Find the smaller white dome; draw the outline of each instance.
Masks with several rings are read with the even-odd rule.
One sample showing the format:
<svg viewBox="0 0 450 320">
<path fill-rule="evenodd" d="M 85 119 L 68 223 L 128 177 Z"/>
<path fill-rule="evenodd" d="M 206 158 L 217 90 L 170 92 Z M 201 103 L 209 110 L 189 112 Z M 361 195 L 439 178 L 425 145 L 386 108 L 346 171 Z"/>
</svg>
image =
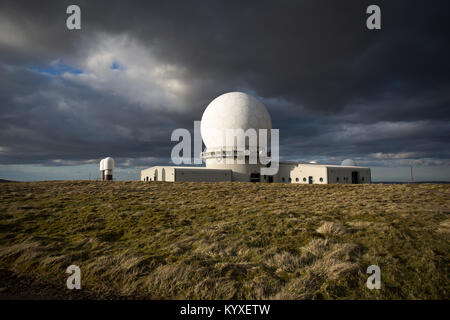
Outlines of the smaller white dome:
<svg viewBox="0 0 450 320">
<path fill-rule="evenodd" d="M 312 164 L 318 164 L 318 161 L 317 160 L 313 160 L 308 163 Z"/>
<path fill-rule="evenodd" d="M 113 158 L 109 157 L 108 157 L 104 159 L 104 169 L 107 170 L 113 170 L 114 168 L 115 163 Z"/>
<path fill-rule="evenodd" d="M 104 165 L 104 160 L 103 158 L 100 162 L 100 171 L 104 171 L 105 170 Z"/>
<path fill-rule="evenodd" d="M 357 166 L 357 164 L 354 160 L 350 159 L 346 159 L 342 161 L 341 165 L 344 166 Z"/>
</svg>

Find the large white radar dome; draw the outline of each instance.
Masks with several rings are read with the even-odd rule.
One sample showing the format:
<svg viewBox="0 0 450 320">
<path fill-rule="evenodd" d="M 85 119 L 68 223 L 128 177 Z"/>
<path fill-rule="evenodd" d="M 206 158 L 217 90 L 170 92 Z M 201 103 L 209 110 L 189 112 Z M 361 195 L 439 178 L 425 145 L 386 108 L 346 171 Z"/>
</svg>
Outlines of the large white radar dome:
<svg viewBox="0 0 450 320">
<path fill-rule="evenodd" d="M 251 128 L 257 130 L 257 135 L 259 129 L 268 129 L 268 137 L 267 142 L 270 142 L 270 130 L 272 127 L 271 118 L 265 106 L 256 98 L 248 94 L 240 92 L 231 92 L 222 95 L 213 100 L 207 107 L 203 114 L 201 122 L 201 132 L 202 138 L 208 150 L 225 150 L 234 146 L 226 142 L 226 129 L 243 129 L 245 131 Z M 248 147 L 259 147 L 250 142 Z"/>
<path fill-rule="evenodd" d="M 357 164 L 354 160 L 350 159 L 346 159 L 342 161 L 341 165 L 346 166 L 357 166 Z"/>
</svg>

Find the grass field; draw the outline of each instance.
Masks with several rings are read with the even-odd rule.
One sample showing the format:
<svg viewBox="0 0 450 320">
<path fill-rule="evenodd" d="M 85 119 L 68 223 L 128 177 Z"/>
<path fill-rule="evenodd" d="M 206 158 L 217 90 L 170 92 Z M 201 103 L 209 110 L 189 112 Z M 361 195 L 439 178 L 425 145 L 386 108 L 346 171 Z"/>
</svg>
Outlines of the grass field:
<svg viewBox="0 0 450 320">
<path fill-rule="evenodd" d="M 426 184 L 418 185 L 306 185 L 231 183 L 198 183 L 62 181 L 58 182 L 4 183 L 0 184 L 0 298 L 54 298 L 232 299 L 450 299 L 449 267 L 450 237 L 450 185 Z M 66 268 L 73 263 L 81 268 L 82 290 L 66 290 Z M 378 265 L 381 269 L 382 289 L 370 291 L 366 286 L 367 277 L 366 270 L 369 265 Z"/>
</svg>

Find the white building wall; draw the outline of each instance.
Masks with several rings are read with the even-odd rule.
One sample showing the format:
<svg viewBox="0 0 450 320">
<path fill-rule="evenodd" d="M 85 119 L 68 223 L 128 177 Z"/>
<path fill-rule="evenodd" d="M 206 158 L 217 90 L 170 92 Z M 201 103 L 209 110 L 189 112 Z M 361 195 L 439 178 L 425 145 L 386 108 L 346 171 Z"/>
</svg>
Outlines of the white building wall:
<svg viewBox="0 0 450 320">
<path fill-rule="evenodd" d="M 142 170 L 141 171 L 141 175 L 140 180 L 143 181 L 151 181 L 153 176 L 154 168 L 152 168 L 154 167 Z"/>
<path fill-rule="evenodd" d="M 330 166 L 328 169 L 328 184 L 352 184 L 352 172 L 358 172 L 357 182 L 358 184 L 367 183 L 371 183 L 371 173 L 370 168 L 356 167 L 334 166 Z"/>
<path fill-rule="evenodd" d="M 296 164 L 279 163 L 279 167 L 278 174 L 274 176 L 274 182 L 285 183 L 289 183 L 289 179 L 291 176 L 291 171 L 294 169 L 295 165 Z"/>
<path fill-rule="evenodd" d="M 232 177 L 232 173 L 231 170 L 224 170 L 202 169 L 178 168 L 175 168 L 175 181 L 194 182 L 214 182 L 231 181 Z"/>
<path fill-rule="evenodd" d="M 162 181 L 173 182 L 177 181 L 194 182 L 210 182 L 231 181 L 232 177 L 232 173 L 231 170 L 220 170 L 201 168 L 180 167 L 168 166 L 156 166 L 141 171 L 141 181 Z"/>
<path fill-rule="evenodd" d="M 251 173 L 260 173 L 261 164 L 238 164 L 236 158 L 233 163 L 226 163 L 226 159 L 220 159 L 223 161 L 219 162 L 215 159 L 208 159 L 205 161 L 207 169 L 227 169 L 232 171 L 232 181 L 250 182 Z M 261 177 L 261 182 L 263 182 L 263 177 Z M 248 158 L 246 161 L 248 162 Z"/>
<path fill-rule="evenodd" d="M 209 168 L 201 167 L 185 167 L 163 166 L 152 167 L 141 171 L 141 181 L 162 181 L 209 182 L 232 181 L 242 181 L 249 182 L 251 173 L 260 173 L 260 166 L 257 165 L 219 164 L 215 162 L 209 164 Z M 352 184 L 352 172 L 357 172 L 357 183 L 371 183 L 371 173 L 370 168 L 327 165 L 322 165 L 291 163 L 280 163 L 278 174 L 273 177 L 273 182 L 307 184 L 311 183 L 314 184 Z M 269 176 L 260 176 L 260 182 L 269 182 Z"/>
<path fill-rule="evenodd" d="M 292 183 L 310 184 L 310 182 L 313 184 L 327 184 L 328 180 L 327 173 L 327 166 L 315 165 L 300 164 L 295 166 L 291 172 L 291 177 Z"/>
<path fill-rule="evenodd" d="M 310 165 L 306 164 L 286 163 L 280 163 L 279 171 L 275 181 L 282 183 L 288 183 L 309 184 L 311 176 L 311 180 L 312 184 L 327 184 L 327 167 L 322 165 Z"/>
<path fill-rule="evenodd" d="M 172 182 L 175 181 L 175 171 L 174 167 L 166 166 L 155 166 L 157 167 L 152 167 L 141 171 L 141 181 L 168 181 Z"/>
</svg>

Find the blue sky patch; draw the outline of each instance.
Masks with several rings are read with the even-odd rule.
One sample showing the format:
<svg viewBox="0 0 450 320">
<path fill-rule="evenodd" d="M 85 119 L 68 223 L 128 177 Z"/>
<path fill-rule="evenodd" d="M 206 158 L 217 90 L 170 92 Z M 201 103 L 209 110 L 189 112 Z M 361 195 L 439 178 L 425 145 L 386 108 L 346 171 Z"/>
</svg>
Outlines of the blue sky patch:
<svg viewBox="0 0 450 320">
<path fill-rule="evenodd" d="M 69 65 L 59 63 L 57 64 L 49 64 L 45 66 L 43 66 L 33 65 L 30 69 L 37 72 L 42 73 L 53 76 L 58 76 L 64 73 L 79 74 L 83 73 L 83 70 L 78 68 L 73 67 Z"/>
<path fill-rule="evenodd" d="M 111 66 L 110 69 L 113 70 L 121 70 L 123 69 L 122 64 L 121 66 L 118 62 L 114 61 Z"/>
</svg>

